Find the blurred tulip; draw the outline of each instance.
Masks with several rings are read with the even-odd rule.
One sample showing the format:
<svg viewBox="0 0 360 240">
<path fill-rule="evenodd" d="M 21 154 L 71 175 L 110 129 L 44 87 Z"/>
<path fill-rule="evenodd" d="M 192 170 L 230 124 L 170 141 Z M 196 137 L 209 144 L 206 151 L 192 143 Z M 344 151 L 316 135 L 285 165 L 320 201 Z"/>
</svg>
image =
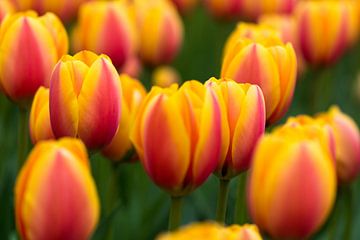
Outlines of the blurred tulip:
<svg viewBox="0 0 360 240">
<path fill-rule="evenodd" d="M 262 89 L 264 95 L 266 107 L 266 116 L 268 125 L 275 123 L 285 114 L 291 103 L 296 83 L 297 64 L 295 51 L 290 43 L 285 44 L 281 41 L 279 32 L 275 31 L 271 28 L 265 26 L 240 23 L 237 28 L 230 36 L 225 46 L 221 75 L 222 78 L 227 78 L 234 79 L 236 82 L 256 84 Z"/>
<path fill-rule="evenodd" d="M 92 178 L 88 159 L 85 147 L 80 141 L 72 139 L 63 139 L 59 141 L 45 141 L 36 145 L 29 156 L 16 181 L 15 190 L 15 212 L 17 229 L 22 239 L 68 239 L 85 240 L 89 238 L 94 230 L 99 218 L 99 203 L 95 183 Z"/>
<path fill-rule="evenodd" d="M 58 18 L 53 13 L 48 13 L 43 16 L 38 17 L 35 12 L 27 12 L 25 13 L 18 13 L 5 18 L 0 29 L 0 81 L 4 92 L 10 99 L 21 104 L 28 104 L 40 86 L 49 86 L 50 75 L 53 68 L 60 57 L 68 51 L 68 41 L 66 31 Z"/>
<path fill-rule="evenodd" d="M 258 22 L 260 25 L 264 25 L 269 26 L 280 32 L 280 35 L 283 42 L 286 43 L 290 42 L 294 48 L 297 58 L 298 73 L 300 74 L 304 72 L 305 68 L 305 63 L 300 50 L 298 34 L 296 20 L 294 16 L 292 15 L 269 14 L 268 14 L 266 15 L 260 15 Z"/>
<path fill-rule="evenodd" d="M 13 13 L 15 9 L 14 8 L 13 4 L 9 1 L 11 0 L 3 0 L 1 1 L 0 2 L 0 24 L 7 14 L 9 14 Z"/>
<path fill-rule="evenodd" d="M 123 66 L 120 71 L 122 74 L 126 74 L 134 78 L 139 78 L 142 71 L 142 64 L 139 58 L 135 55 L 130 57 L 129 57 Z"/>
<path fill-rule="evenodd" d="M 237 225 L 233 225 L 229 227 L 225 227 L 219 224 L 211 222 L 206 222 L 202 223 L 194 223 L 180 229 L 180 230 L 171 233 L 161 234 L 155 239 L 160 240 L 183 240 L 187 239 L 192 240 L 238 240 L 262 240 L 258 228 L 254 225 L 247 225 L 241 226 Z"/>
<path fill-rule="evenodd" d="M 183 25 L 180 16 L 171 2 L 167 0 L 154 0 L 150 1 L 144 0 L 135 0 L 135 8 L 137 19 L 140 42 L 140 56 L 145 63 L 152 65 L 157 65 L 169 63 L 175 58 L 181 46 L 183 38 Z"/>
<path fill-rule="evenodd" d="M 190 11 L 195 8 L 199 1 L 200 0 L 172 0 L 172 1 L 176 6 L 181 13 L 186 13 Z"/>
<path fill-rule="evenodd" d="M 325 113 L 318 116 L 319 119 L 330 125 L 334 133 L 335 145 L 335 156 L 337 168 L 337 172 L 338 178 L 342 183 L 348 183 L 354 180 L 359 175 L 360 169 L 360 135 L 359 130 L 354 120 L 347 115 L 341 112 L 341 110 L 337 107 L 331 107 L 328 113 Z"/>
<path fill-rule="evenodd" d="M 334 63 L 350 45 L 354 43 L 358 36 L 359 28 L 359 14 L 354 1 L 350 0 L 346 1 L 335 1 L 329 0 L 313 1 L 301 1 L 296 8 L 296 15 L 297 19 L 300 48 L 305 59 L 305 60 L 314 65 L 324 65 Z"/>
<path fill-rule="evenodd" d="M 50 116 L 51 124 L 55 137 L 59 138 L 64 136 L 77 137 L 84 141 L 87 147 L 91 149 L 101 148 L 110 143 L 115 134 L 119 124 L 121 109 L 121 87 L 118 75 L 115 68 L 108 57 L 104 55 L 99 56 L 89 51 L 82 51 L 73 56 L 65 55 L 58 63 L 55 67 L 51 77 L 50 92 Z"/>
<path fill-rule="evenodd" d="M 265 130 L 265 104 L 263 95 L 261 90 L 258 86 L 249 84 L 240 84 L 233 81 L 232 80 L 226 81 L 217 80 L 213 78 L 208 81 L 214 84 L 212 86 L 217 85 L 220 87 L 225 103 L 228 119 L 228 123 L 230 131 L 230 142 L 225 162 L 220 163 L 215 173 L 221 178 L 230 179 L 242 172 L 247 170 L 250 166 L 253 150 L 258 140 L 263 134 Z"/>
<path fill-rule="evenodd" d="M 179 84 L 179 83 L 181 79 L 176 69 L 170 66 L 160 66 L 155 69 L 153 73 L 152 80 L 153 85 L 165 88 L 168 87 L 169 87 L 173 84 Z"/>
<path fill-rule="evenodd" d="M 40 87 L 36 93 L 33 101 L 30 113 L 30 119 L 29 123 L 30 135 L 33 145 L 34 144 L 42 140 L 53 139 L 55 138 L 52 130 L 50 121 L 49 102 L 49 89 L 42 87 Z"/>
<path fill-rule="evenodd" d="M 245 17 L 253 20 L 263 14 L 272 13 L 284 13 L 288 14 L 292 12 L 298 0 L 256 0 L 258 1 L 250 0 L 204 0 L 205 5 L 207 8 L 214 16 L 222 18 L 236 18 Z"/>
<path fill-rule="evenodd" d="M 325 146 L 319 138 L 310 131 L 306 131 L 300 126 L 294 125 L 291 130 L 290 127 L 281 128 L 273 133 L 265 135 L 259 142 L 255 151 L 252 168 L 248 180 L 248 189 L 247 193 L 248 205 L 251 216 L 255 224 L 268 233 L 275 239 L 306 239 L 317 230 L 320 228 L 327 218 L 332 208 L 335 199 L 336 189 L 336 178 L 335 165 L 326 144 Z"/>
<path fill-rule="evenodd" d="M 9 0 L 13 2 L 17 9 L 21 11 L 33 9 L 34 10 L 41 14 L 43 14 L 47 12 L 52 12 L 59 16 L 63 21 L 70 21 L 76 16 L 79 6 L 85 2 L 90 1 L 88 0 Z"/>
<path fill-rule="evenodd" d="M 108 55 L 116 67 L 119 68 L 123 67 L 127 60 L 130 59 L 137 49 L 137 37 L 135 31 L 134 21 L 131 17 L 129 7 L 124 3 L 120 1 L 108 2 L 96 1 L 92 1 L 81 6 L 79 13 L 79 21 L 75 27 L 73 33 L 72 41 L 76 52 L 82 50 L 90 50 L 99 54 L 103 53 Z"/>
<path fill-rule="evenodd" d="M 188 81 L 177 91 L 177 85 L 164 89 L 157 87 L 153 87 L 140 108 L 130 137 L 137 151 L 147 173 L 156 184 L 167 191 L 173 196 L 183 196 L 202 184 L 215 169 L 225 158 L 229 141 L 229 132 L 224 101 L 220 93 L 220 89 L 209 85 L 205 86 L 196 81 Z"/>
<path fill-rule="evenodd" d="M 129 138 L 130 130 L 132 126 L 137 112 L 142 102 L 146 95 L 146 91 L 144 87 L 141 82 L 126 75 L 121 75 L 120 78 L 123 94 L 122 104 L 121 111 L 121 118 L 118 129 L 116 134 L 109 145 L 102 150 L 103 154 L 108 158 L 115 161 L 121 161 L 127 152 L 133 147 Z"/>
</svg>

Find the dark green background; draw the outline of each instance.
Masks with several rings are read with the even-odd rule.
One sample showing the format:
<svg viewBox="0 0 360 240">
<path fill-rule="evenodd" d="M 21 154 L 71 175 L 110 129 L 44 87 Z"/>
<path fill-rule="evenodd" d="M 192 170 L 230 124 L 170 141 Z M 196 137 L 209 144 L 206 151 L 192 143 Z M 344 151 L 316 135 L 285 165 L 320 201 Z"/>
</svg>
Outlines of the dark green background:
<svg viewBox="0 0 360 240">
<path fill-rule="evenodd" d="M 98 228 L 93 239 L 153 239 L 158 233 L 166 230 L 170 202 L 167 195 L 156 187 L 149 179 L 139 163 L 129 163 L 113 166 L 110 162 L 96 154 L 91 157 L 93 169 L 93 175 L 96 181 L 102 208 L 102 213 Z M 350 115 L 359 123 L 360 119 L 359 105 L 360 101 L 356 99 L 354 92 L 355 82 L 360 64 L 360 44 L 350 49 L 333 67 L 312 69 L 299 78 L 293 103 L 287 115 L 306 114 L 312 114 L 319 111 L 325 111 L 331 104 L 338 104 L 344 112 Z M 213 76 L 219 77 L 223 44 L 226 38 L 235 26 L 235 22 L 219 22 L 211 19 L 202 9 L 198 9 L 191 14 L 184 17 L 185 29 L 185 37 L 182 51 L 174 63 L 184 80 L 193 79 L 204 81 Z M 3 96 L 0 96 L 0 239 L 16 239 L 16 235 L 13 216 L 13 188 L 16 175 L 17 149 L 17 135 L 18 111 L 17 107 Z M 359 180 L 349 186 L 343 186 L 338 189 L 338 198 L 333 212 L 329 220 L 313 239 L 345 239 L 346 226 L 351 226 L 349 239 L 360 239 L 360 189 Z M 203 186 L 184 199 L 182 224 L 209 219 L 214 219 L 218 187 L 216 178 L 212 175 Z M 227 223 L 232 223 L 237 179 L 234 179 L 231 185 Z M 146 69 L 141 78 L 148 87 L 150 79 L 150 70 Z M 112 175 L 116 173 L 115 182 Z M 120 193 L 117 198 L 116 192 Z"/>
</svg>

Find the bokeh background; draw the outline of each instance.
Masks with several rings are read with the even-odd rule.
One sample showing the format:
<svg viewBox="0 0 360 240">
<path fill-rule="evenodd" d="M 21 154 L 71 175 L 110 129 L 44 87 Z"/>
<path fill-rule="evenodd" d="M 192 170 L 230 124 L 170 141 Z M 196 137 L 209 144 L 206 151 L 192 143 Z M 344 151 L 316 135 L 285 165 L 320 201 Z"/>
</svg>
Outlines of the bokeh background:
<svg viewBox="0 0 360 240">
<path fill-rule="evenodd" d="M 166 231 L 170 204 L 168 196 L 150 181 L 139 162 L 131 163 L 123 163 L 115 165 L 98 154 L 92 152 L 91 159 L 93 175 L 95 179 L 101 203 L 101 219 L 92 239 L 153 239 L 158 233 Z M 343 111 L 351 116 L 360 124 L 360 84 L 357 84 L 357 76 L 360 71 L 360 43 L 349 49 L 336 64 L 325 68 L 309 69 L 298 78 L 294 99 L 287 116 L 301 114 L 311 114 L 321 111 L 325 111 L 333 104 L 339 105 Z M 199 7 L 183 17 L 185 29 L 185 37 L 181 51 L 172 65 L 178 70 L 183 81 L 193 79 L 199 80 L 203 82 L 213 76 L 219 77 L 222 58 L 222 51 L 224 42 L 236 25 L 235 21 L 218 21 L 209 16 L 203 8 Z M 17 169 L 16 165 L 17 159 L 16 147 L 17 143 L 18 110 L 16 105 L 0 94 L 0 239 L 17 239 L 13 210 L 13 189 Z M 348 186 L 338 188 L 337 200 L 332 214 L 322 229 L 312 239 L 360 239 L 360 181 L 358 180 Z M 212 175 L 203 186 L 185 198 L 182 219 L 183 224 L 215 218 L 218 184 L 217 179 Z M 237 184 L 238 180 L 233 180 L 231 186 L 227 222 L 232 224 L 233 220 Z M 146 67 L 141 75 L 141 80 L 149 89 L 152 69 Z M 247 211 L 243 205 L 243 212 Z"/>
</svg>

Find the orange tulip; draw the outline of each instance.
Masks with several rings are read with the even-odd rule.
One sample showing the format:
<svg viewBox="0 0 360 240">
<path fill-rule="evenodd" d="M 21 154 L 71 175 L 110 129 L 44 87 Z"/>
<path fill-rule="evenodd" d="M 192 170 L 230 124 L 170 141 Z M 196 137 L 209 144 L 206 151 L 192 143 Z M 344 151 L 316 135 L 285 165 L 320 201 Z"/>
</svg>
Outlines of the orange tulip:
<svg viewBox="0 0 360 240">
<path fill-rule="evenodd" d="M 172 0 L 172 1 L 176 6 L 181 13 L 186 13 L 190 11 L 195 8 L 199 1 L 197 0 Z"/>
<path fill-rule="evenodd" d="M 79 13 L 79 21 L 74 29 L 72 39 L 75 51 L 86 50 L 91 50 L 98 54 L 102 54 L 103 53 L 109 56 L 116 67 L 119 68 L 123 67 L 126 61 L 132 57 L 137 49 L 137 38 L 135 30 L 134 21 L 131 16 L 128 5 L 120 1 L 109 2 L 101 1 L 92 1 L 81 6 Z"/>
<path fill-rule="evenodd" d="M 30 119 L 29 123 L 30 135 L 33 145 L 34 144 L 40 141 L 49 139 L 53 139 L 55 138 L 52 130 L 50 121 L 49 102 L 49 89 L 43 88 L 45 87 L 40 87 L 36 93 L 33 101 L 30 113 Z"/>
<path fill-rule="evenodd" d="M 157 87 L 153 87 L 140 108 L 131 133 L 131 139 L 137 151 L 147 173 L 156 184 L 167 191 L 173 196 L 183 196 L 202 184 L 215 169 L 225 158 L 229 141 L 229 132 L 224 101 L 220 93 L 220 89 L 209 85 L 205 86 L 196 81 L 188 81 L 179 90 L 176 85 L 164 89 Z"/>
<path fill-rule="evenodd" d="M 175 68 L 168 66 L 160 66 L 155 69 L 153 73 L 152 80 L 153 85 L 154 85 L 165 88 L 165 87 L 169 87 L 173 84 L 179 84 L 179 83 L 181 79 L 179 74 Z"/>
<path fill-rule="evenodd" d="M 262 89 L 265 99 L 267 124 L 272 124 L 279 120 L 286 112 L 291 103 L 296 83 L 297 64 L 295 51 L 290 43 L 284 44 L 280 38 L 280 33 L 266 26 L 240 23 L 235 31 L 230 35 L 225 46 L 221 75 L 222 78 L 228 78 L 240 83 L 247 83 L 256 84 Z"/>
<path fill-rule="evenodd" d="M 88 159 L 85 147 L 80 141 L 73 139 L 62 139 L 56 142 L 54 141 L 45 141 L 36 145 L 29 156 L 16 181 L 15 190 L 15 212 L 17 229 L 22 239 L 26 240 L 35 239 L 51 239 L 84 240 L 89 239 L 99 219 L 99 202 L 95 184 L 92 178 Z"/>
<path fill-rule="evenodd" d="M 127 153 L 132 149 L 132 145 L 129 137 L 131 128 L 133 124 L 136 114 L 142 102 L 146 95 L 146 91 L 143 85 L 137 80 L 130 77 L 126 75 L 121 75 L 120 78 L 123 94 L 122 104 L 121 111 L 121 118 L 116 135 L 112 139 L 111 143 L 102 150 L 102 153 L 108 158 L 115 161 L 121 161 Z"/>
<path fill-rule="evenodd" d="M 60 57 L 68 51 L 68 41 L 65 29 L 59 19 L 53 13 L 48 13 L 43 16 L 39 17 L 33 12 L 27 12 L 25 13 L 17 13 L 6 18 L 1 25 L 0 32 L 0 82 L 5 93 L 9 98 L 18 103 L 27 104 L 32 98 L 40 86 L 48 87 L 51 73 L 53 68 Z"/>
<path fill-rule="evenodd" d="M 78 137 L 83 140 L 87 147 L 91 149 L 101 148 L 110 143 L 117 130 L 120 119 L 121 107 L 121 87 L 118 74 L 115 68 L 108 57 L 104 55 L 99 56 L 89 51 L 82 51 L 73 56 L 65 55 L 58 63 L 55 67 L 51 77 L 50 92 L 50 116 L 51 124 L 54 134 L 57 138 L 67 136 L 74 137 Z"/>
</svg>

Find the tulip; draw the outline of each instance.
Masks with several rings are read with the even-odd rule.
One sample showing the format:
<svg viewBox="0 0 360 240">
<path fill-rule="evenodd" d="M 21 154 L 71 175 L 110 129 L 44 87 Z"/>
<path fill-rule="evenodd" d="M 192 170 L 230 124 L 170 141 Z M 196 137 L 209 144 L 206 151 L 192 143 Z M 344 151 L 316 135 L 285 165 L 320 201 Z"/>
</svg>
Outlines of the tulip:
<svg viewBox="0 0 360 240">
<path fill-rule="evenodd" d="M 215 169 L 225 158 L 229 141 L 229 132 L 224 102 L 220 93 L 220 89 L 209 84 L 205 86 L 196 81 L 188 81 L 177 91 L 177 84 L 165 89 L 153 87 L 140 108 L 133 126 L 130 137 L 135 147 L 146 172 L 154 182 L 172 196 L 172 209 L 170 215 L 169 229 L 176 228 L 180 220 L 180 204 L 181 196 L 189 193 L 202 184 Z"/>
<path fill-rule="evenodd" d="M 342 183 L 349 183 L 355 180 L 359 174 L 360 170 L 360 135 L 359 130 L 354 120 L 349 116 L 345 114 L 337 107 L 332 107 L 329 111 L 318 116 L 318 118 L 326 124 L 329 124 L 334 133 L 335 147 L 335 157 L 336 161 L 337 171 L 338 180 Z"/>
<path fill-rule="evenodd" d="M 125 63 L 121 69 L 120 72 L 123 74 L 129 75 L 131 77 L 135 78 L 139 78 L 142 71 L 142 64 L 139 58 L 135 55 L 127 59 Z"/>
<path fill-rule="evenodd" d="M 14 8 L 13 4 L 9 1 L 11 0 L 4 0 L 0 1 L 0 23 L 1 23 L 3 19 L 4 19 L 7 14 L 12 13 L 13 13 L 15 9 Z"/>
<path fill-rule="evenodd" d="M 195 8 L 198 3 L 198 0 L 172 0 L 172 1 L 176 6 L 181 13 L 186 13 L 190 11 Z"/>
<path fill-rule="evenodd" d="M 68 51 L 68 41 L 65 29 L 58 18 L 51 12 L 39 17 L 33 12 L 27 12 L 25 13 L 17 13 L 6 18 L 1 25 L 0 34 L 0 81 L 5 94 L 12 100 L 22 105 L 27 105 L 31 100 L 40 86 L 48 87 L 51 73 L 53 68 L 60 57 Z"/>
<path fill-rule="evenodd" d="M 144 87 L 141 82 L 126 75 L 121 75 L 120 79 L 123 92 L 123 96 L 121 110 L 121 118 L 116 135 L 112 139 L 111 143 L 102 150 L 103 155 L 112 160 L 117 161 L 121 161 L 128 152 L 132 149 L 132 145 L 129 136 L 131 127 L 132 127 L 136 114 L 142 102 L 146 95 L 146 91 Z"/>
<path fill-rule="evenodd" d="M 290 43 L 284 44 L 279 37 L 279 33 L 268 27 L 245 24 L 239 24 L 237 28 L 230 36 L 225 46 L 224 57 L 222 66 L 221 77 L 233 79 L 237 82 L 242 83 L 246 83 L 257 84 L 262 90 L 264 95 L 266 108 L 266 117 L 268 125 L 275 123 L 285 114 L 291 103 L 296 83 L 297 64 L 295 51 Z"/>
<path fill-rule="evenodd" d="M 58 141 L 45 141 L 36 145 L 29 156 L 16 181 L 15 190 L 15 212 L 17 229 L 22 239 L 69 239 L 84 240 L 89 238 L 94 230 L 99 218 L 99 203 L 95 183 L 91 175 L 90 166 L 85 147 L 80 141 L 73 139 L 62 139 Z"/>
<path fill-rule="evenodd" d="M 325 221 L 329 214 L 334 203 L 336 192 L 336 178 L 335 165 L 327 146 L 312 131 L 304 131 L 303 127 L 295 125 L 292 127 L 288 126 L 275 131 L 274 133 L 265 135 L 259 142 L 255 150 L 252 168 L 248 180 L 247 198 L 250 214 L 255 224 L 268 233 L 275 239 L 306 239 L 317 230 L 318 230 Z"/>
<path fill-rule="evenodd" d="M 298 27 L 298 31 L 301 51 L 306 61 L 314 65 L 325 65 L 330 64 L 336 61 L 350 45 L 354 43 L 357 38 L 359 29 L 358 20 L 359 14 L 354 1 L 324 1 L 303 1 L 299 3 L 296 9 L 296 15 Z"/>
<path fill-rule="evenodd" d="M 139 32 L 140 44 L 140 56 L 145 63 L 152 65 L 157 65 L 169 63 L 175 58 L 181 46 L 183 35 L 183 27 L 181 19 L 173 4 L 166 0 L 154 0 L 150 1 L 140 0 L 136 0 L 134 5 L 137 18 L 137 27 Z"/>
<path fill-rule="evenodd" d="M 49 102 L 49 89 L 43 88 L 45 87 L 40 87 L 36 93 L 33 101 L 30 113 L 29 130 L 30 128 L 30 135 L 33 145 L 40 141 L 44 140 L 53 139 L 55 138 L 52 130 L 50 121 Z"/>
<path fill-rule="evenodd" d="M 179 230 L 172 233 L 168 233 L 159 235 L 156 239 L 159 240 L 181 240 L 185 239 L 208 240 L 262 240 L 258 228 L 254 225 L 245 225 L 241 226 L 237 225 L 234 225 L 227 227 L 211 222 L 206 222 L 202 223 L 194 223 L 182 228 Z"/>
<path fill-rule="evenodd" d="M 89 0 L 9 0 L 13 2 L 17 9 L 21 11 L 33 9 L 41 14 L 43 14 L 47 12 L 52 12 L 59 16 L 62 20 L 67 22 L 71 20 L 76 16 L 77 12 L 78 9 L 80 5 Z"/>
<path fill-rule="evenodd" d="M 72 39 L 75 51 L 86 50 L 91 50 L 98 54 L 104 53 L 110 57 L 117 68 L 121 68 L 125 63 L 135 52 L 137 48 L 137 37 L 135 33 L 135 28 L 133 19 L 131 18 L 130 11 L 127 4 L 119 1 L 113 2 L 109 2 L 93 1 L 81 6 L 79 13 L 79 21 L 74 30 Z"/>
<path fill-rule="evenodd" d="M 84 141 L 85 145 L 91 149 L 97 149 L 105 146 L 110 143 L 116 132 L 119 123 L 121 108 L 121 87 L 118 75 L 115 68 L 108 57 L 104 55 L 99 56 L 89 51 L 82 51 L 73 56 L 66 55 L 59 61 L 55 67 L 51 77 L 50 92 L 50 116 L 51 124 L 55 137 L 59 138 L 64 136 L 77 137 Z"/>
<path fill-rule="evenodd" d="M 164 88 L 169 87 L 173 84 L 177 83 L 178 84 L 180 82 L 181 78 L 179 74 L 175 68 L 168 66 L 160 66 L 155 69 L 153 73 L 152 80 L 153 85 L 159 86 Z"/>
</svg>

